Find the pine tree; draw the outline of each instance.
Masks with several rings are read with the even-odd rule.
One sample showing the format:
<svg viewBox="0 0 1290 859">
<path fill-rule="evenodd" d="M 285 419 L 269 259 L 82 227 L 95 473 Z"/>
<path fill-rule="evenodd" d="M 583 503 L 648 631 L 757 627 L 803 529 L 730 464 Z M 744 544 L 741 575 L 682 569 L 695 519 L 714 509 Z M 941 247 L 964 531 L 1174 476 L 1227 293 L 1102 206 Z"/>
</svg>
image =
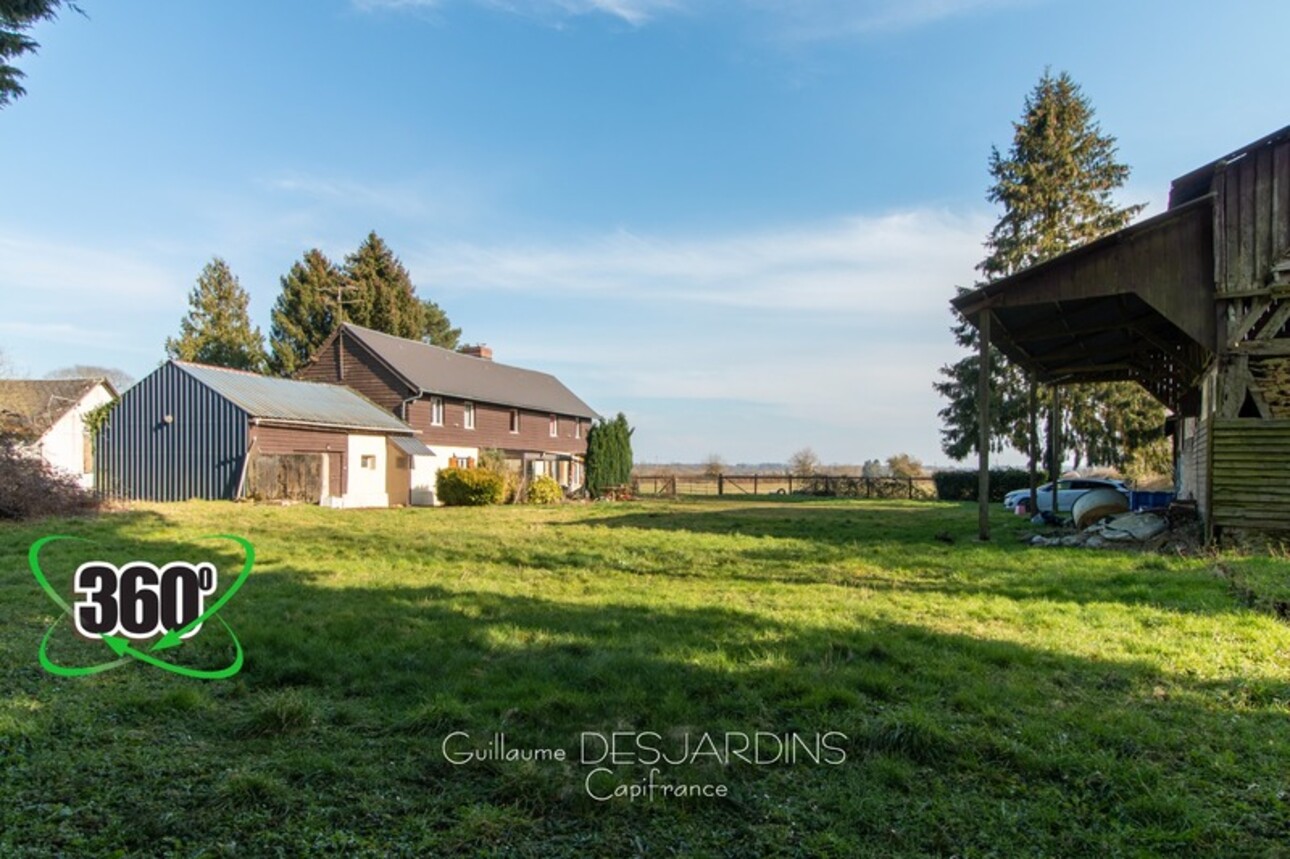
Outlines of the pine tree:
<svg viewBox="0 0 1290 859">
<path fill-rule="evenodd" d="M 445 311 L 434 301 L 427 299 L 423 299 L 424 330 L 421 338 L 424 342 L 447 349 L 454 350 L 459 347 L 462 329 L 453 327 Z"/>
<path fill-rule="evenodd" d="M 344 320 L 400 337 L 420 340 L 425 332 L 425 309 L 417 297 L 408 272 L 380 237 L 372 231 L 359 248 L 346 258 L 343 274 L 349 292 L 344 308 Z"/>
<path fill-rule="evenodd" d="M 342 293 L 344 282 L 341 271 L 318 249 L 310 249 L 281 280 L 281 291 L 272 310 L 270 372 L 288 378 L 307 362 L 336 327 L 339 320 L 338 303 L 343 301 Z"/>
<path fill-rule="evenodd" d="M 1004 211 L 986 240 L 988 255 L 977 267 L 987 282 L 1004 278 L 1127 225 L 1142 206 L 1116 207 L 1112 194 L 1126 182 L 1130 169 L 1116 158 L 1115 138 L 1104 133 L 1094 118 L 1094 108 L 1076 83 L 1064 72 L 1055 77 L 1046 71 L 1025 101 L 1022 120 L 1014 124 L 1013 143 L 1005 156 L 992 147 L 988 169 L 994 181 L 987 196 Z M 1073 385 L 1064 390 L 1063 444 L 1091 463 L 1121 465 L 1144 439 L 1139 429 L 1116 432 L 1113 425 L 1159 426 L 1164 410 L 1133 383 Z M 978 330 L 960 318 L 952 328 L 957 342 L 973 351 L 959 362 L 940 368 L 943 379 L 934 386 L 949 402 L 939 413 L 942 420 L 942 448 L 953 459 L 962 459 L 978 448 L 977 366 Z M 1026 453 L 1029 447 L 1028 402 L 1032 391 L 1024 373 L 992 347 L 990 353 L 992 447 L 997 450 L 1006 444 Z M 1109 402 L 1126 412 L 1118 416 L 1107 413 Z"/>
<path fill-rule="evenodd" d="M 248 311 L 249 297 L 223 259 L 215 257 L 203 269 L 189 297 L 189 310 L 181 322 L 180 338 L 167 338 L 165 346 L 168 356 L 176 359 L 257 372 L 262 372 L 266 362 L 263 337 L 259 329 L 251 325 Z"/>
</svg>

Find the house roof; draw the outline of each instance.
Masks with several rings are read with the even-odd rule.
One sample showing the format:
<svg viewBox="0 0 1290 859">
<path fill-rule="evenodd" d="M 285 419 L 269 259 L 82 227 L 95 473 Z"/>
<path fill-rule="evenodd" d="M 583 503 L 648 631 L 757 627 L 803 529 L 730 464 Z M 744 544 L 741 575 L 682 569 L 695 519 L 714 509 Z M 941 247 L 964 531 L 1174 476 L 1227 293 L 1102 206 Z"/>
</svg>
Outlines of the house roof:
<svg viewBox="0 0 1290 859">
<path fill-rule="evenodd" d="M 39 438 L 95 387 L 102 384 L 115 396 L 115 390 L 103 379 L 97 378 L 81 379 L 31 380 L 0 380 L 0 427 Z"/>
<path fill-rule="evenodd" d="M 179 361 L 171 361 L 176 367 L 245 411 L 250 417 L 273 422 L 410 434 L 412 429 L 389 413 L 351 389 L 340 386 L 264 376 L 250 372 Z"/>
<path fill-rule="evenodd" d="M 346 323 L 341 328 L 342 333 L 352 337 L 363 345 L 412 387 L 426 393 L 592 419 L 598 417 L 597 413 L 555 377 L 549 374 L 507 365 Z"/>
</svg>

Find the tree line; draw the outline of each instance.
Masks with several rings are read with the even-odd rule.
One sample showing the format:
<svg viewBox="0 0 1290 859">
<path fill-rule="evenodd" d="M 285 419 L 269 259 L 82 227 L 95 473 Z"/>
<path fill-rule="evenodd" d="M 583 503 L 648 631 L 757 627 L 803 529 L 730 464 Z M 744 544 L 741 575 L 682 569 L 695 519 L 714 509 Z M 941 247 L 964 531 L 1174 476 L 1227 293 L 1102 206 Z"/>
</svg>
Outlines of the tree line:
<svg viewBox="0 0 1290 859">
<path fill-rule="evenodd" d="M 165 348 L 169 358 L 289 377 L 302 367 L 340 324 L 346 322 L 449 349 L 460 347 L 461 329 L 453 327 L 445 311 L 434 301 L 418 296 L 409 273 L 380 236 L 373 232 L 339 266 L 317 248 L 308 250 L 280 280 L 281 288 L 271 314 L 271 327 L 267 342 L 259 327 L 251 324 L 248 294 L 223 258 L 214 257 L 203 269 L 188 297 L 189 309 L 181 321 L 179 336 L 166 339 Z"/>
</svg>

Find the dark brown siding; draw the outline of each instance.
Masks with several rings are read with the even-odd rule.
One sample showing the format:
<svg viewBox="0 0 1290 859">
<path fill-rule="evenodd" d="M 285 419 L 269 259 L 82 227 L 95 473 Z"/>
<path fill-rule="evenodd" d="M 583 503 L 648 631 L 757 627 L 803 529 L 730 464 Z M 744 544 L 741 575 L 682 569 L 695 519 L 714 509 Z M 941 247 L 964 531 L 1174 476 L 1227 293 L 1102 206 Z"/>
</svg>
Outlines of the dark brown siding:
<svg viewBox="0 0 1290 859">
<path fill-rule="evenodd" d="M 582 419 L 580 437 L 575 437 L 575 417 L 559 416 L 558 437 L 549 435 L 549 414 L 520 409 L 520 432 L 510 433 L 510 408 L 475 402 L 475 430 L 464 429 L 464 401 L 445 398 L 444 426 L 431 426 L 431 403 L 427 396 L 409 405 L 407 422 L 420 433 L 422 440 L 431 447 L 436 443 L 452 446 L 586 454 L 586 432 L 591 424 Z"/>
<path fill-rule="evenodd" d="M 365 349 L 353 343 L 349 338 L 334 336 L 321 347 L 315 360 L 297 374 L 298 379 L 344 385 L 360 393 L 396 416 L 400 416 L 400 408 L 406 398 L 415 395 L 398 377 Z"/>
<path fill-rule="evenodd" d="M 251 427 L 250 438 L 254 449 L 261 453 L 276 454 L 309 453 L 314 452 L 328 454 L 329 495 L 340 496 L 345 493 L 346 485 L 347 435 L 342 432 L 288 427 L 259 425 Z"/>
</svg>

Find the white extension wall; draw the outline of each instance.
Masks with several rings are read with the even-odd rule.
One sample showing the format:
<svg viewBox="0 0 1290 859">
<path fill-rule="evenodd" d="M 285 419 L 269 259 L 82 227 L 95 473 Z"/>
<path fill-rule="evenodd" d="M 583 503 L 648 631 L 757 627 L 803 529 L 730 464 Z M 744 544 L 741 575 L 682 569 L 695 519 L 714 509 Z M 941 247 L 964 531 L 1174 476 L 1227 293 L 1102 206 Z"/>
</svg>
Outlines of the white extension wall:
<svg viewBox="0 0 1290 859">
<path fill-rule="evenodd" d="M 37 444 L 39 456 L 53 467 L 76 478 L 82 487 L 89 489 L 93 488 L 92 462 L 86 455 L 88 440 L 84 418 L 85 414 L 94 408 L 112 401 L 113 397 L 101 383 L 88 391 L 74 407 L 70 409 L 42 436 Z"/>
<path fill-rule="evenodd" d="M 347 466 L 348 486 L 341 502 L 343 507 L 389 507 L 389 498 L 386 488 L 386 437 L 382 435 L 367 435 L 351 433 L 347 439 Z M 368 457 L 368 465 L 364 467 L 364 457 Z"/>
<path fill-rule="evenodd" d="M 447 447 L 440 445 L 432 445 L 434 456 L 415 456 L 413 465 L 411 503 L 415 506 L 427 506 L 439 504 L 435 490 L 435 481 L 439 469 L 449 467 L 453 458 L 468 458 L 478 460 L 479 448 L 469 448 Z"/>
</svg>

